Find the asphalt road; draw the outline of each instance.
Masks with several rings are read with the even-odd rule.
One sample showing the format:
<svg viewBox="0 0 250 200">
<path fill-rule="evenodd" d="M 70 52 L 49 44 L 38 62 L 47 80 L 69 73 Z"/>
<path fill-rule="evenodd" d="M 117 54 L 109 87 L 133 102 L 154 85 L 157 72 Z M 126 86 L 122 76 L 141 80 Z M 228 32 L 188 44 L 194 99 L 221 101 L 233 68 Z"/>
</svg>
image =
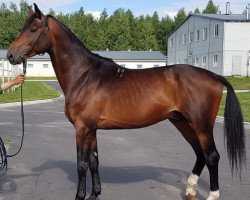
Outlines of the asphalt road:
<svg viewBox="0 0 250 200">
<path fill-rule="evenodd" d="M 184 198 L 185 184 L 191 170 L 194 164 L 195 158 L 191 148 L 176 129 L 169 122 L 165 121 L 156 125 L 141 129 L 125 130 L 98 131 L 98 139 L 100 163 L 100 170 L 102 185 L 102 195 L 98 198 L 102 200 L 180 200 Z M 64 105 L 63 101 L 42 104 L 38 104 L 25 106 L 25 137 L 24 146 L 20 154 L 13 158 L 9 159 L 9 168 L 8 172 L 4 177 L 0 177 L 0 200 L 74 200 L 77 184 L 76 161 L 75 134 L 72 125 L 67 120 L 63 113 Z M 248 158 L 247 163 L 248 169 L 244 170 L 244 174 L 240 183 L 237 178 L 232 178 L 228 160 L 224 147 L 222 127 L 222 123 L 216 123 L 215 129 L 215 136 L 217 147 L 221 155 L 220 166 L 220 178 L 221 200 L 250 200 L 250 157 L 247 153 Z M 21 123 L 19 107 L 0 108 L 0 134 L 2 138 L 10 143 L 10 147 L 9 152 L 15 152 L 19 145 L 21 130 Z M 203 200 L 208 197 L 209 187 L 208 171 L 205 168 L 199 181 L 199 188 L 198 199 Z M 250 133 L 248 130 L 246 140 L 248 153 L 250 149 Z M 91 191 L 90 177 L 88 177 L 88 185 L 87 187 L 88 195 Z"/>
</svg>

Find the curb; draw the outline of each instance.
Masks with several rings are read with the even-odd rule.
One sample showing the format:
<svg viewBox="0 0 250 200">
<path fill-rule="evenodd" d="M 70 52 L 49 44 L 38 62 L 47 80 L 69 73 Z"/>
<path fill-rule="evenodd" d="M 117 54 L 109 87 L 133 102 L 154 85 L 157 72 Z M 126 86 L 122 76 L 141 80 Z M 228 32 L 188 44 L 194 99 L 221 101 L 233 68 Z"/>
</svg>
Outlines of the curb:
<svg viewBox="0 0 250 200">
<path fill-rule="evenodd" d="M 250 90 L 234 90 L 236 94 L 237 93 L 249 93 L 250 91 Z M 226 89 L 225 91 L 224 89 L 223 93 L 227 93 Z"/>
<path fill-rule="evenodd" d="M 64 95 L 60 95 L 59 97 L 51 99 L 39 100 L 31 101 L 27 101 L 23 102 L 23 105 L 30 105 L 39 104 L 53 102 L 64 100 Z M 0 104 L 0 108 L 14 107 L 19 106 L 20 106 L 20 102 L 16 102 L 12 103 L 8 103 Z"/>
</svg>

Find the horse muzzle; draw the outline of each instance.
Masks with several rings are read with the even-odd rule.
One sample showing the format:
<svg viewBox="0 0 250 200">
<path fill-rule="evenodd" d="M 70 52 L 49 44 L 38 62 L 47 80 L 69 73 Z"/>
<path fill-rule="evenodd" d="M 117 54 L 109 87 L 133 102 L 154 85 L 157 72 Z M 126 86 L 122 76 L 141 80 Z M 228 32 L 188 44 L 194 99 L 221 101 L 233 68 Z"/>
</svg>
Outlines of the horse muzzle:
<svg viewBox="0 0 250 200">
<path fill-rule="evenodd" d="M 10 48 L 7 53 L 7 58 L 12 65 L 14 65 L 21 64 L 27 56 L 25 55 L 27 54 L 22 54 L 17 52 L 13 52 Z"/>
</svg>

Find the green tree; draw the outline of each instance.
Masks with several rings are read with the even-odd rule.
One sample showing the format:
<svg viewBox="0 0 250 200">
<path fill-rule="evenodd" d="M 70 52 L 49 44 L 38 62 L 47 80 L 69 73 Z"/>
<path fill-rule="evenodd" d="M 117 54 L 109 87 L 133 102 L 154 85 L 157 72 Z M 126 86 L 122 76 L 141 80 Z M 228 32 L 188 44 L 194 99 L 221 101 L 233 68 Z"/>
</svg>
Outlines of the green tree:
<svg viewBox="0 0 250 200">
<path fill-rule="evenodd" d="M 125 10 L 120 8 L 121 9 L 117 9 L 110 17 L 109 20 L 109 24 L 107 28 L 108 30 L 108 35 L 109 45 L 108 49 L 113 50 L 128 50 L 128 49 L 130 46 L 132 38 L 131 37 L 131 30 L 129 25 L 130 23 L 129 19 L 126 14 Z"/>
<path fill-rule="evenodd" d="M 0 7 L 0 11 L 1 13 L 9 11 L 8 10 L 6 3 L 2 3 Z"/>
<path fill-rule="evenodd" d="M 209 0 L 206 7 L 203 11 L 203 13 L 207 13 L 216 14 L 218 10 L 216 6 L 213 2 L 212 0 Z"/>
<path fill-rule="evenodd" d="M 18 11 L 16 4 L 12 2 L 10 2 L 10 4 L 9 8 L 12 12 L 17 13 Z"/>
<path fill-rule="evenodd" d="M 137 18 L 136 19 L 136 32 L 134 32 L 133 39 L 133 50 L 159 50 L 159 48 L 157 40 L 155 35 L 154 32 L 155 31 L 150 18 L 148 17 L 141 16 Z"/>
<path fill-rule="evenodd" d="M 168 16 L 167 16 L 163 18 L 162 17 L 160 24 L 158 35 L 158 39 L 159 49 L 162 53 L 167 54 L 167 37 L 174 29 L 174 23 L 173 19 Z"/>
<path fill-rule="evenodd" d="M 49 13 L 48 14 L 52 16 L 56 16 L 56 14 L 54 10 L 50 8 L 49 11 Z"/>
<path fill-rule="evenodd" d="M 109 47 L 108 32 L 107 28 L 109 23 L 109 18 L 106 9 L 104 9 L 101 14 L 99 20 L 97 20 L 96 25 L 95 35 L 94 42 L 95 43 L 92 50 L 107 50 Z"/>
<path fill-rule="evenodd" d="M 197 7 L 194 12 L 196 14 L 200 14 L 201 13 L 198 7 Z"/>
<path fill-rule="evenodd" d="M 21 0 L 20 3 L 20 10 L 22 14 L 27 14 L 28 7 L 29 5 L 26 0 Z"/>
<path fill-rule="evenodd" d="M 186 19 L 187 15 L 184 8 L 181 8 L 178 12 L 176 16 L 174 18 L 174 27 L 176 28 L 178 26 Z"/>
<path fill-rule="evenodd" d="M 153 16 L 143 16 L 135 17 L 131 10 L 118 9 L 110 16 L 108 16 L 107 11 L 104 9 L 99 19 L 94 18 L 91 14 L 85 13 L 84 8 L 82 7 L 76 12 L 68 14 L 60 13 L 56 14 L 51 8 L 49 14 L 54 16 L 72 30 L 72 31 L 84 44 L 87 47 L 91 50 L 104 50 L 108 49 L 113 50 L 159 50 L 166 54 L 167 44 L 167 35 L 172 32 L 174 28 L 180 24 L 186 18 L 186 14 L 184 8 L 180 10 L 174 18 L 174 20 L 168 16 L 160 19 L 157 12 L 154 12 Z M 19 30 L 22 28 L 27 17 L 28 4 L 26 0 L 21 0 L 18 7 L 15 3 L 4 4 L 3 2 L 0 6 L 0 48 L 7 48 L 20 32 Z"/>
</svg>

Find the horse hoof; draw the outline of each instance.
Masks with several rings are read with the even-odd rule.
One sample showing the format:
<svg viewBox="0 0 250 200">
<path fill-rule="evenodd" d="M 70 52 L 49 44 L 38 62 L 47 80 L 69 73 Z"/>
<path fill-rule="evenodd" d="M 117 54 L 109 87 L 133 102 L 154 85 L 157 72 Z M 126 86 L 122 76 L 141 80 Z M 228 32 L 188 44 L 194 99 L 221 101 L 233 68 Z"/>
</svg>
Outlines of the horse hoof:
<svg viewBox="0 0 250 200">
<path fill-rule="evenodd" d="M 76 196 L 75 200 L 85 200 L 85 197 L 82 197 Z"/>
<path fill-rule="evenodd" d="M 98 195 L 92 194 L 91 195 L 88 199 L 85 200 L 96 200 Z"/>
<path fill-rule="evenodd" d="M 186 200 L 195 200 L 195 196 L 191 195 L 187 195 L 189 196 L 186 196 Z"/>
</svg>

